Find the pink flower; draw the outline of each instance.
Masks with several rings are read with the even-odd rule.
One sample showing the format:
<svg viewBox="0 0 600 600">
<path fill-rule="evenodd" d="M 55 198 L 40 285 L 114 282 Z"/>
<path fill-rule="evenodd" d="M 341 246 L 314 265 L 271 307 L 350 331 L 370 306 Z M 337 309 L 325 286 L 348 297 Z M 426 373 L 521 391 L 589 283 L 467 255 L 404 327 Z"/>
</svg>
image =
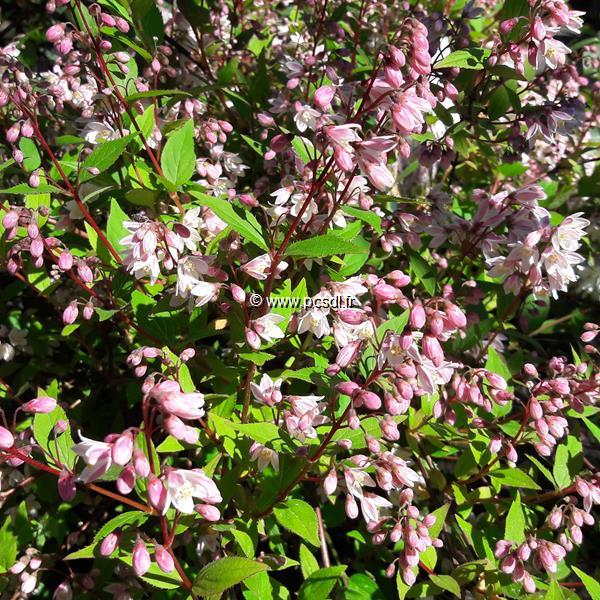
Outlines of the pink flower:
<svg viewBox="0 0 600 600">
<path fill-rule="evenodd" d="M 281 402 L 282 396 L 280 390 L 282 383 L 282 379 L 277 379 L 274 383 L 268 374 L 264 374 L 261 379 L 259 385 L 251 381 L 250 386 L 251 390 L 254 397 L 258 402 L 263 403 L 271 407 L 280 402 Z"/>
<path fill-rule="evenodd" d="M 93 481 L 97 479 L 106 473 L 112 464 L 112 459 L 111 444 L 104 442 L 99 442 L 85 437 L 80 434 L 81 442 L 72 447 L 74 452 L 84 459 L 86 466 L 80 475 L 79 480 L 85 483 Z"/>
<path fill-rule="evenodd" d="M 206 412 L 203 410 L 204 402 L 204 395 L 198 392 L 190 393 L 182 392 L 178 382 L 172 380 L 168 380 L 155 385 L 150 391 L 149 395 L 156 400 L 163 411 L 186 420 L 190 420 L 202 418 Z"/>
<path fill-rule="evenodd" d="M 4 450 L 8 450 L 14 446 L 14 438 L 12 434 L 9 430 L 2 426 L 0 426 L 0 449 Z"/>
</svg>

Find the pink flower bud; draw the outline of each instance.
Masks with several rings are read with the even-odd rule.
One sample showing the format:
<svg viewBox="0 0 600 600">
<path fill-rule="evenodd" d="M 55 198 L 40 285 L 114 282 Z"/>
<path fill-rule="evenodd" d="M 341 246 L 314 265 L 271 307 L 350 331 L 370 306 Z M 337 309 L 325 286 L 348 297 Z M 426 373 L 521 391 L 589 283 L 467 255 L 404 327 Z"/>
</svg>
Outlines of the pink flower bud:
<svg viewBox="0 0 600 600">
<path fill-rule="evenodd" d="M 385 302 L 395 301 L 399 298 L 399 293 L 398 289 L 388 284 L 382 283 L 378 283 L 373 289 L 372 287 L 372 292 L 378 300 Z"/>
<path fill-rule="evenodd" d="M 240 304 L 245 302 L 246 298 L 246 294 L 244 290 L 239 286 L 235 284 L 231 284 L 231 291 L 233 299 Z"/>
<path fill-rule="evenodd" d="M 149 570 L 151 563 L 151 559 L 145 544 L 141 539 L 138 539 L 135 544 L 133 549 L 132 562 L 133 570 L 138 577 L 143 576 Z"/>
<path fill-rule="evenodd" d="M 354 362 L 358 357 L 360 353 L 362 346 L 362 340 L 356 340 L 351 342 L 345 346 L 341 348 L 336 358 L 336 364 L 341 368 L 345 368 Z"/>
<path fill-rule="evenodd" d="M 151 63 L 151 68 L 153 73 L 157 74 L 159 73 L 161 69 L 161 65 L 159 61 L 155 58 L 154 58 Z"/>
<path fill-rule="evenodd" d="M 112 460 L 117 464 L 123 466 L 127 464 L 131 460 L 133 449 L 133 440 L 130 433 L 124 433 L 118 437 L 112 446 Z"/>
<path fill-rule="evenodd" d="M 59 257 L 58 264 L 59 268 L 63 271 L 67 271 L 71 269 L 73 265 L 73 258 L 72 254 L 68 251 L 63 251 Z"/>
<path fill-rule="evenodd" d="M 130 27 L 127 21 L 121 17 L 116 17 L 115 19 L 115 23 L 117 28 L 120 32 L 124 33 L 128 33 L 130 28 Z"/>
<path fill-rule="evenodd" d="M 368 319 L 368 315 L 364 311 L 356 309 L 343 309 L 337 313 L 339 317 L 344 323 L 352 325 L 356 325 L 360 324 L 364 322 Z"/>
<path fill-rule="evenodd" d="M 314 102 L 316 106 L 322 110 L 326 110 L 329 108 L 335 94 L 335 89 L 331 86 L 322 86 L 315 91 L 314 98 Z"/>
<path fill-rule="evenodd" d="M 281 153 L 285 151 L 290 145 L 291 141 L 289 136 L 285 134 L 278 134 L 271 139 L 270 146 L 271 150 L 277 153 Z"/>
<path fill-rule="evenodd" d="M 69 426 L 68 422 L 62 419 L 59 419 L 55 424 L 53 429 L 56 436 L 58 436 L 68 430 Z"/>
<path fill-rule="evenodd" d="M 261 343 L 260 338 L 257 333 L 247 327 L 245 331 L 246 340 L 248 344 L 252 349 L 256 350 L 260 350 Z"/>
<path fill-rule="evenodd" d="M 47 396 L 42 396 L 31 400 L 23 405 L 22 408 L 24 411 L 39 414 L 44 414 L 52 412 L 56 407 L 57 404 L 55 399 Z"/>
<path fill-rule="evenodd" d="M 19 217 L 19 213 L 15 211 L 10 211 L 5 214 L 2 220 L 2 225 L 7 229 L 12 229 L 18 225 Z"/>
<path fill-rule="evenodd" d="M 421 329 L 425 325 L 426 319 L 426 315 L 422 305 L 420 302 L 416 302 L 413 306 L 410 313 L 410 322 L 411 326 L 415 329 Z"/>
<path fill-rule="evenodd" d="M 6 450 L 12 448 L 14 445 L 14 438 L 11 432 L 7 429 L 1 426 L 0 427 L 0 449 Z"/>
<path fill-rule="evenodd" d="M 40 178 L 37 170 L 30 175 L 29 179 L 29 183 L 30 187 L 36 188 L 39 187 L 40 183 Z"/>
<path fill-rule="evenodd" d="M 93 276 L 93 272 L 85 261 L 79 260 L 77 263 L 77 272 L 80 279 L 85 283 L 89 283 L 93 282 L 94 277 Z"/>
<path fill-rule="evenodd" d="M 59 40 L 64 36 L 65 26 L 64 24 L 55 24 L 49 28 L 46 32 L 45 36 L 48 42 L 53 43 L 57 42 Z"/>
<path fill-rule="evenodd" d="M 44 251 L 44 244 L 43 240 L 41 236 L 36 238 L 31 241 L 30 249 L 31 257 L 38 258 L 42 256 Z"/>
<path fill-rule="evenodd" d="M 128 495 L 132 491 L 135 486 L 135 471 L 131 465 L 122 470 L 116 482 L 116 486 L 119 492 L 124 495 Z"/>
<path fill-rule="evenodd" d="M 358 397 L 362 402 L 367 409 L 372 410 L 377 410 L 381 407 L 382 403 L 381 399 L 378 395 L 373 392 L 364 390 L 359 393 Z"/>
<path fill-rule="evenodd" d="M 63 500 L 66 502 L 72 501 L 76 494 L 75 476 L 67 471 L 63 470 L 59 476 L 57 484 L 58 491 L 61 498 Z"/>
<path fill-rule="evenodd" d="M 109 556 L 113 553 L 117 546 L 119 542 L 120 538 L 120 534 L 117 532 L 110 532 L 104 539 L 100 547 L 100 554 L 103 556 Z"/>
<path fill-rule="evenodd" d="M 103 24 L 109 27 L 115 27 L 116 23 L 115 18 L 111 15 L 106 13 L 102 13 L 100 16 L 101 20 Z"/>
<path fill-rule="evenodd" d="M 89 320 L 93 317 L 95 310 L 95 308 L 92 302 L 87 302 L 82 312 L 82 315 L 85 320 Z"/>
<path fill-rule="evenodd" d="M 79 313 L 76 301 L 72 301 L 64 310 L 62 316 L 63 323 L 66 325 L 74 323 Z"/>
<path fill-rule="evenodd" d="M 208 521 L 214 522 L 219 520 L 222 517 L 218 508 L 212 505 L 208 504 L 200 504 L 195 506 L 195 511 Z"/>
<path fill-rule="evenodd" d="M 133 464 L 136 474 L 140 477 L 145 478 L 149 475 L 150 471 L 150 465 L 148 460 L 144 452 L 139 449 L 136 449 L 133 455 Z"/>
<path fill-rule="evenodd" d="M 467 320 L 465 315 L 462 310 L 453 304 L 448 304 L 445 311 L 446 316 L 448 320 L 454 327 L 459 328 L 464 328 L 467 324 Z"/>
<path fill-rule="evenodd" d="M 337 475 L 335 469 L 332 469 L 328 474 L 324 480 L 323 485 L 324 491 L 326 495 L 330 495 L 334 493 L 337 487 L 338 482 Z"/>
<path fill-rule="evenodd" d="M 485 376 L 490 385 L 495 388 L 499 390 L 506 390 L 507 386 L 507 383 L 505 379 L 499 375 L 495 373 L 487 371 Z"/>
<path fill-rule="evenodd" d="M 444 354 L 441 346 L 438 340 L 434 337 L 429 335 L 424 335 L 422 342 L 422 350 L 424 355 L 432 361 L 435 366 L 439 367 L 443 362 L 444 358 Z"/>
<path fill-rule="evenodd" d="M 174 561 L 172 555 L 161 545 L 155 545 L 155 559 L 158 566 L 164 573 L 170 573 L 174 571 Z"/>
<path fill-rule="evenodd" d="M 154 508 L 160 512 L 164 510 L 167 498 L 167 493 L 163 484 L 159 478 L 152 474 L 149 474 L 148 480 L 147 493 L 149 502 Z"/>
</svg>

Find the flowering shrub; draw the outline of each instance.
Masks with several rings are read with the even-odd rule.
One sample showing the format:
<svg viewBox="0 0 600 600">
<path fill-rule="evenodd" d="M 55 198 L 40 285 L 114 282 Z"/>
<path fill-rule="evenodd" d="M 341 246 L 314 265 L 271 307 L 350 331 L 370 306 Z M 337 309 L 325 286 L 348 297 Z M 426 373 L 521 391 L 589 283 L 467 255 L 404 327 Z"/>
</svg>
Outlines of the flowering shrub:
<svg viewBox="0 0 600 600">
<path fill-rule="evenodd" d="M 600 598 L 594 510 L 600 502 L 598 334 L 599 267 L 597 263 L 600 97 L 598 46 L 581 14 L 560 0 L 347 2 L 322 0 L 300 3 L 116 0 L 3 3 L 3 47 L 0 51 L 1 174 L 0 451 L 0 589 L 6 598 L 213 598 L 280 599 L 461 597 L 466 598 Z"/>
</svg>

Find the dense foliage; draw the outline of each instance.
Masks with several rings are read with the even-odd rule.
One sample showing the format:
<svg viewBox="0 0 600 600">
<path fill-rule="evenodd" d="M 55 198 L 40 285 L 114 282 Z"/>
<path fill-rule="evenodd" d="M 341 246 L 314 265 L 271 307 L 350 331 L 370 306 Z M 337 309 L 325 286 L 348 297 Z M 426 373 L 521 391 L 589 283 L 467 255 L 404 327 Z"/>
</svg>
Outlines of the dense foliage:
<svg viewBox="0 0 600 600">
<path fill-rule="evenodd" d="M 600 598 L 596 511 L 600 501 L 600 373 L 598 366 L 600 195 L 600 54 L 592 19 L 559 0 L 353 0 L 282 1 L 254 0 L 57 0 L 21 2 L 1 3 L 0 112 L 2 127 L 0 181 L 0 592 L 3 598 L 244 598 L 248 600 L 425 598 Z"/>
</svg>

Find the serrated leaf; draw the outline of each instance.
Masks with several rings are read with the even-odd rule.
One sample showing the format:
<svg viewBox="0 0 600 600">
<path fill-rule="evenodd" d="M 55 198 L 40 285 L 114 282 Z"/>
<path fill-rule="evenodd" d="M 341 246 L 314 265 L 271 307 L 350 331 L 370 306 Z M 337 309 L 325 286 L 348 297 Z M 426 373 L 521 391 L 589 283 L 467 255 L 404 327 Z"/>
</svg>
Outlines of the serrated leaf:
<svg viewBox="0 0 600 600">
<path fill-rule="evenodd" d="M 193 592 L 199 595 L 206 596 L 219 594 L 257 573 L 266 571 L 270 568 L 265 564 L 242 557 L 236 557 L 232 556 L 221 559 L 209 564 L 200 571 L 193 583 Z"/>
<path fill-rule="evenodd" d="M 329 233 L 290 244 L 285 251 L 285 256 L 292 256 L 310 258 L 320 258 L 335 255 L 358 254 L 366 254 L 370 251 L 368 248 L 345 240 L 335 233 Z"/>
<path fill-rule="evenodd" d="M 80 177 L 80 181 L 85 181 L 95 177 L 89 171 L 90 168 L 96 168 L 102 173 L 109 169 L 118 159 L 123 153 L 128 144 L 136 136 L 132 134 L 127 136 L 108 141 L 96 146 L 92 152 L 85 160 L 82 165 L 82 169 Z"/>
<path fill-rule="evenodd" d="M 318 523 L 317 516 L 313 508 L 307 503 L 298 499 L 288 499 L 286 502 L 275 507 L 273 511 L 276 519 L 280 525 L 315 546 L 319 546 L 320 544 L 318 533 Z"/>
<path fill-rule="evenodd" d="M 187 120 L 184 125 L 175 131 L 168 139 L 164 147 L 161 157 L 161 166 L 165 179 L 175 186 L 179 186 L 189 181 L 194 173 L 196 160 L 194 148 L 194 129 L 192 120 Z"/>
<path fill-rule="evenodd" d="M 314 572 L 318 571 L 319 567 L 317 560 L 307 546 L 301 543 L 299 554 L 302 574 L 305 579 L 309 577 Z"/>
<path fill-rule="evenodd" d="M 342 209 L 344 213 L 354 217 L 368 224 L 378 233 L 382 233 L 383 231 L 381 224 L 381 217 L 374 212 L 353 207 L 349 206 L 344 206 Z"/>
<path fill-rule="evenodd" d="M 230 202 L 221 198 L 213 197 L 198 191 L 191 191 L 190 193 L 201 201 L 201 204 L 211 209 L 215 214 L 229 225 L 242 236 L 262 249 L 268 252 L 269 248 L 263 238 L 262 233 L 257 230 L 237 213 Z"/>
<path fill-rule="evenodd" d="M 329 595 L 336 583 L 347 568 L 344 564 L 331 567 L 323 568 L 311 574 L 303 583 L 298 593 L 298 600 L 325 600 Z"/>
<path fill-rule="evenodd" d="M 513 501 L 506 517 L 504 539 L 510 540 L 519 543 L 523 542 L 526 538 L 525 533 L 525 517 L 522 508 L 520 494 L 518 493 Z"/>
</svg>

